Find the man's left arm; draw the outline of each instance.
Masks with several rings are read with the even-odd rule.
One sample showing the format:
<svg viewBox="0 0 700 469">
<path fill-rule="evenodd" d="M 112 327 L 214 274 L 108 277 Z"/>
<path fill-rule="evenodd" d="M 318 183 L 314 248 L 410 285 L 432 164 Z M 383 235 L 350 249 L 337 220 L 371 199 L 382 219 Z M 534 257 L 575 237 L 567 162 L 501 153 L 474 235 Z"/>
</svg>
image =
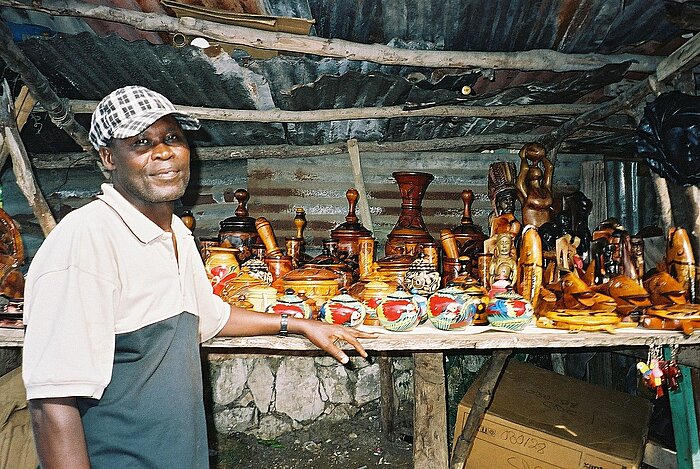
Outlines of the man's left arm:
<svg viewBox="0 0 700 469">
<path fill-rule="evenodd" d="M 360 331 L 356 329 L 338 325 L 334 325 L 312 320 L 288 317 L 288 333 L 303 335 L 315 345 L 345 365 L 349 360 L 347 354 L 337 346 L 336 341 L 343 341 L 353 346 L 362 357 L 368 357 L 358 338 L 375 338 L 376 334 Z M 231 305 L 231 313 L 227 322 L 216 336 L 237 336 L 272 335 L 280 333 L 281 315 L 251 311 Z"/>
</svg>

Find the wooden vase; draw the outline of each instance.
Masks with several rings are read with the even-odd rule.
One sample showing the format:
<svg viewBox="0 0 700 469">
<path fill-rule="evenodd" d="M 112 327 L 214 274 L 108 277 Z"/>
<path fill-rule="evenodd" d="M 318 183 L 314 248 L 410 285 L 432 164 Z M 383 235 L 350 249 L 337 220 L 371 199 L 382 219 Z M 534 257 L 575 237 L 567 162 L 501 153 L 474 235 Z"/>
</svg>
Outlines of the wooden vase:
<svg viewBox="0 0 700 469">
<path fill-rule="evenodd" d="M 390 256 L 396 254 L 414 255 L 414 252 L 407 252 L 406 245 L 416 246 L 425 243 L 434 243 L 435 241 L 428 231 L 422 217 L 422 201 L 427 187 L 434 178 L 433 174 L 418 172 L 406 172 L 400 171 L 392 174 L 398 184 L 401 196 L 401 211 L 397 223 L 387 237 L 385 248 L 385 255 Z"/>
</svg>

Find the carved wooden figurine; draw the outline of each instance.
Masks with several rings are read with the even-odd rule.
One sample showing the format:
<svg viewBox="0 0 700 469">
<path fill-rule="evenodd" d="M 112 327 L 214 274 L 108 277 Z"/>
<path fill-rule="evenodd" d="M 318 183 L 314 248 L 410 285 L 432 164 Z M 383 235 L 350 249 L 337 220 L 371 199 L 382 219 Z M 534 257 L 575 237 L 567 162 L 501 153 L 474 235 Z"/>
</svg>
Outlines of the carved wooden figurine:
<svg viewBox="0 0 700 469">
<path fill-rule="evenodd" d="M 525 298 L 531 302 L 535 309 L 539 300 L 543 279 L 543 256 L 541 240 L 536 228 L 531 225 L 525 227 L 523 232 L 517 269 L 518 275 L 518 292 Z"/>
<path fill-rule="evenodd" d="M 546 156 L 545 148 L 540 143 L 528 143 L 522 147 L 519 154 L 521 161 L 516 185 L 522 206 L 522 220 L 525 225 L 531 224 L 538 227 L 552 219 L 554 214 L 552 209 L 554 203 L 552 187 L 554 166 Z"/>
<path fill-rule="evenodd" d="M 512 254 L 513 238 L 507 233 L 496 234 L 494 253 L 489 268 L 489 282 L 492 286 L 496 280 L 505 280 L 513 287 L 517 277 L 517 265 L 515 259 Z"/>
<path fill-rule="evenodd" d="M 488 192 L 493 208 L 493 216 L 490 222 L 490 238 L 501 233 L 510 233 L 511 237 L 515 240 L 519 239 L 522 225 L 515 216 L 515 205 L 517 197 L 517 190 L 514 183 L 515 167 L 512 163 L 504 162 L 496 162 L 489 165 L 488 180 Z M 484 252 L 489 252 L 486 248 Z"/>
<path fill-rule="evenodd" d="M 691 303 L 695 303 L 696 293 L 696 269 L 694 256 L 691 243 L 686 230 L 683 228 L 671 228 L 668 234 L 665 259 L 667 270 L 688 292 L 688 298 Z"/>
</svg>

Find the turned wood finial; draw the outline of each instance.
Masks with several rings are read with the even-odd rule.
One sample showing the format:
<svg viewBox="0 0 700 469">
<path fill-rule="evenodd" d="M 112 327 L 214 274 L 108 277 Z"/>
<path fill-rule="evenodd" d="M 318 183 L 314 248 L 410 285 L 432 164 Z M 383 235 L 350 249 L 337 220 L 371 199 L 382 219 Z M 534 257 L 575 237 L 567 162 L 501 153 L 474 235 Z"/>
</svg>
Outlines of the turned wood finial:
<svg viewBox="0 0 700 469">
<path fill-rule="evenodd" d="M 471 211 L 471 207 L 474 197 L 473 191 L 468 189 L 467 190 L 463 190 L 461 194 L 461 198 L 464 204 L 463 215 L 461 220 L 461 224 L 469 224 L 469 225 L 473 224 Z"/>
<path fill-rule="evenodd" d="M 357 201 L 359 197 L 359 192 L 355 188 L 347 189 L 346 195 L 349 205 L 349 210 L 347 215 L 345 218 L 347 222 L 352 223 L 358 223 L 359 219 L 356 214 L 356 207 Z"/>
<path fill-rule="evenodd" d="M 293 222 L 296 229 L 296 238 L 300 238 L 303 239 L 303 232 L 305 227 L 307 223 L 305 216 L 305 211 L 303 207 L 298 207 L 294 210 L 296 210 L 296 214 Z"/>
<path fill-rule="evenodd" d="M 248 191 L 244 189 L 239 189 L 235 191 L 234 196 L 238 203 L 239 204 L 235 211 L 235 215 L 238 217 L 248 217 L 249 213 L 247 207 L 247 203 L 250 197 Z"/>
<path fill-rule="evenodd" d="M 459 253 L 455 236 L 451 230 L 447 229 L 442 229 L 440 233 L 440 237 L 443 249 L 447 258 L 457 259 L 459 257 Z"/>
<path fill-rule="evenodd" d="M 279 257 L 283 255 L 282 250 L 278 247 L 272 226 L 268 220 L 264 217 L 258 217 L 255 222 L 256 229 L 266 248 L 266 257 Z"/>
<path fill-rule="evenodd" d="M 188 229 L 193 233 L 196 225 L 196 220 L 193 214 L 190 210 L 185 210 L 181 216 L 180 218 Z"/>
</svg>

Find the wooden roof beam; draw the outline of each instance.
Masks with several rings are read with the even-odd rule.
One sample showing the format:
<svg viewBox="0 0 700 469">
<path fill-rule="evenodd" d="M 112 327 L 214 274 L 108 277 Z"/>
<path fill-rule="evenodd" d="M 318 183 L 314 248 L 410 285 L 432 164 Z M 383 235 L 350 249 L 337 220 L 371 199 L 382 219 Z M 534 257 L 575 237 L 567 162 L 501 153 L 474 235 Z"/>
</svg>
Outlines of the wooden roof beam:
<svg viewBox="0 0 700 469">
<path fill-rule="evenodd" d="M 462 105 L 436 106 L 407 110 L 402 106 L 370 107 L 313 110 L 309 111 L 291 111 L 279 109 L 257 110 L 243 110 L 186 106 L 176 105 L 177 109 L 200 119 L 222 121 L 279 123 L 284 122 L 318 122 L 371 119 L 422 117 L 476 117 L 502 119 L 506 120 L 510 117 L 519 116 L 577 115 L 598 107 L 591 104 L 556 104 L 536 105 L 525 105 L 477 106 Z M 71 100 L 69 105 L 75 114 L 92 113 L 97 105 L 97 101 Z M 34 111 L 42 111 L 39 106 Z"/>
<path fill-rule="evenodd" d="M 176 18 L 166 15 L 91 4 L 75 0 L 44 0 L 40 3 L 15 0 L 0 0 L 0 6 L 44 12 L 53 16 L 68 16 L 99 19 L 129 25 L 141 30 L 199 36 L 215 41 L 270 50 L 274 50 L 361 61 L 367 61 L 390 65 L 444 68 L 515 69 L 523 70 L 580 71 L 596 69 L 608 64 L 633 61 L 630 71 L 654 73 L 660 61 L 661 57 L 632 54 L 605 55 L 601 54 L 567 54 L 547 49 L 513 52 L 481 52 L 418 50 L 400 49 L 381 44 L 361 44 L 343 40 L 305 36 L 288 33 L 266 31 L 214 22 L 190 17 Z"/>
</svg>

